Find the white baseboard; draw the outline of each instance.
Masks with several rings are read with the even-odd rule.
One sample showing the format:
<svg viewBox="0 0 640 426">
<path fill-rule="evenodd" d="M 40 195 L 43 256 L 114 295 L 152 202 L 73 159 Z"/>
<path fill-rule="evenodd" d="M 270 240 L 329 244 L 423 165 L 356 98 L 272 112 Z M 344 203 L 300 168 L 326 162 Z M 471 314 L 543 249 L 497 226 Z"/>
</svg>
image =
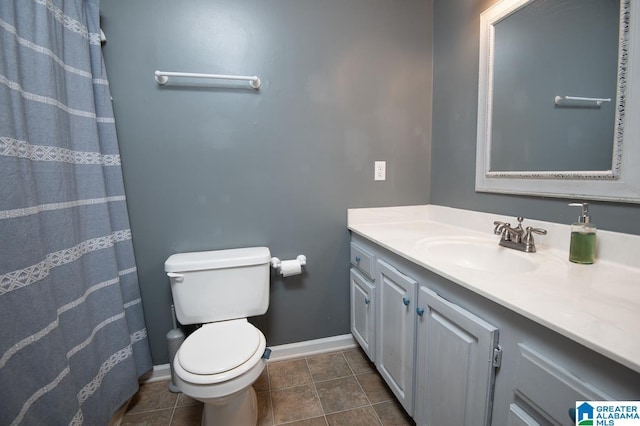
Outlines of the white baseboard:
<svg viewBox="0 0 640 426">
<path fill-rule="evenodd" d="M 277 361 L 308 356 L 353 348 L 357 347 L 357 343 L 351 334 L 346 334 L 337 336 L 281 345 L 270 347 L 271 351 L 269 362 Z"/>
<path fill-rule="evenodd" d="M 158 365 L 154 365 L 152 370 L 146 373 L 139 378 L 139 383 L 142 384 L 156 382 L 158 381 L 171 380 L 171 375 L 170 364 L 168 363 L 166 364 Z"/>
<path fill-rule="evenodd" d="M 272 351 L 268 362 L 278 361 L 308 356 L 330 352 L 349 349 L 357 347 L 357 343 L 351 334 L 347 334 L 306 341 L 269 347 Z M 171 380 L 171 373 L 169 363 L 165 364 L 153 366 L 153 370 L 139 378 L 141 384 L 167 380 Z"/>
</svg>

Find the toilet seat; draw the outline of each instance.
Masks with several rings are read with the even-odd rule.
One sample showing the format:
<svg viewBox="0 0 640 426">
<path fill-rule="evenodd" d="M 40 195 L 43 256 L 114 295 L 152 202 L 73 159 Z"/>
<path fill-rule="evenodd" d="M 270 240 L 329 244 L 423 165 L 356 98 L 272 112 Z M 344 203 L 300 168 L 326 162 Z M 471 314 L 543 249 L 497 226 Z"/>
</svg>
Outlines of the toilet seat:
<svg viewBox="0 0 640 426">
<path fill-rule="evenodd" d="M 245 319 L 240 319 L 207 324 L 194 332 L 183 342 L 179 356 L 181 366 L 187 371 L 193 374 L 207 375 L 223 373 L 239 366 L 251 358 L 257 350 L 260 342 L 258 330 Z"/>
<path fill-rule="evenodd" d="M 184 380 L 196 384 L 214 384 L 233 379 L 253 368 L 261 359 L 266 347 L 266 340 L 260 331 L 244 319 L 240 319 L 206 324 L 187 337 L 180 347 L 174 359 L 174 367 L 177 374 Z"/>
</svg>

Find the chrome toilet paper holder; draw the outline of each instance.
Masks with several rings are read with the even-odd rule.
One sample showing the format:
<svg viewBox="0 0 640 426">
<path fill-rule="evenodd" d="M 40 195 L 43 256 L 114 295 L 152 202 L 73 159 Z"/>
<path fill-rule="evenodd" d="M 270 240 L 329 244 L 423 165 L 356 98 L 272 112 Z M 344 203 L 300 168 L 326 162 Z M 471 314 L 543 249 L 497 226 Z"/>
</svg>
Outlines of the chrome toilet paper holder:
<svg viewBox="0 0 640 426">
<path fill-rule="evenodd" d="M 271 264 L 272 268 L 277 269 L 282 273 L 281 269 L 283 261 L 277 257 L 272 257 L 271 260 Z M 294 260 L 298 262 L 301 266 L 305 266 L 307 260 L 305 255 L 300 254 Z"/>
</svg>

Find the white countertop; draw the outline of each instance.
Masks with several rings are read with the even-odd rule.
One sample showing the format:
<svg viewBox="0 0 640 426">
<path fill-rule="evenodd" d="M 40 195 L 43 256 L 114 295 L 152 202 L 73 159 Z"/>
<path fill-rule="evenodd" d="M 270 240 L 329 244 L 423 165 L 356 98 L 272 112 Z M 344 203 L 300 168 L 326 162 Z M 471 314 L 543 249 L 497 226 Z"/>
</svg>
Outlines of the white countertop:
<svg viewBox="0 0 640 426">
<path fill-rule="evenodd" d="M 548 229 L 548 236 L 535 236 L 537 253 L 523 253 L 513 250 L 514 254 L 540 262 L 540 266 L 529 272 L 500 273 L 479 271 L 457 266 L 419 249 L 418 244 L 426 239 L 445 239 L 468 238 L 498 242 L 500 237 L 493 234 L 493 220 L 516 222 L 515 218 L 432 205 L 378 208 L 348 209 L 348 228 L 353 232 L 407 259 L 569 338 L 640 373 L 640 267 L 640 236 L 598 230 L 596 263 L 592 265 L 577 265 L 568 261 L 570 226 L 541 221 L 525 220 L 523 225 Z"/>
</svg>

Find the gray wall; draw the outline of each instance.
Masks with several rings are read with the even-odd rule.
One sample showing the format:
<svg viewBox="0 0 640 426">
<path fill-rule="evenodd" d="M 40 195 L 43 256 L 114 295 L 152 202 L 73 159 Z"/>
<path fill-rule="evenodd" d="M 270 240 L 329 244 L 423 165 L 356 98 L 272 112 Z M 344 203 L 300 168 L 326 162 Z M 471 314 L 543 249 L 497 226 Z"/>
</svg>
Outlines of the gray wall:
<svg viewBox="0 0 640 426">
<path fill-rule="evenodd" d="M 565 223 L 575 222 L 577 215 L 576 209 L 565 206 L 569 200 L 534 197 L 515 196 L 475 192 L 475 175 L 479 42 L 479 15 L 487 8 L 494 4 L 495 0 L 434 0 L 434 25 L 433 118 L 431 161 L 431 180 L 430 203 L 473 210 Z M 615 231 L 640 234 L 640 205 L 602 202 L 593 202 L 591 209 L 593 222 L 600 228 Z"/>
<path fill-rule="evenodd" d="M 346 209 L 350 207 L 426 204 L 429 200 L 429 158 L 431 129 L 432 47 L 432 6 L 430 0 L 242 0 L 192 0 L 186 3 L 169 0 L 101 0 L 102 26 L 108 38 L 104 54 L 112 91 L 134 243 L 146 319 L 155 365 L 168 362 L 164 335 L 171 328 L 169 283 L 163 271 L 163 262 L 171 253 L 260 245 L 269 246 L 273 255 L 287 259 L 304 252 L 309 262 L 304 275 L 283 280 L 272 275 L 270 307 L 266 315 L 251 320 L 266 334 L 268 346 L 349 333 L 348 244 Z M 160 88 L 152 78 L 154 70 L 259 75 L 264 84 L 258 93 L 239 84 L 185 81 Z M 387 181 L 373 182 L 373 160 L 387 160 Z"/>
</svg>

